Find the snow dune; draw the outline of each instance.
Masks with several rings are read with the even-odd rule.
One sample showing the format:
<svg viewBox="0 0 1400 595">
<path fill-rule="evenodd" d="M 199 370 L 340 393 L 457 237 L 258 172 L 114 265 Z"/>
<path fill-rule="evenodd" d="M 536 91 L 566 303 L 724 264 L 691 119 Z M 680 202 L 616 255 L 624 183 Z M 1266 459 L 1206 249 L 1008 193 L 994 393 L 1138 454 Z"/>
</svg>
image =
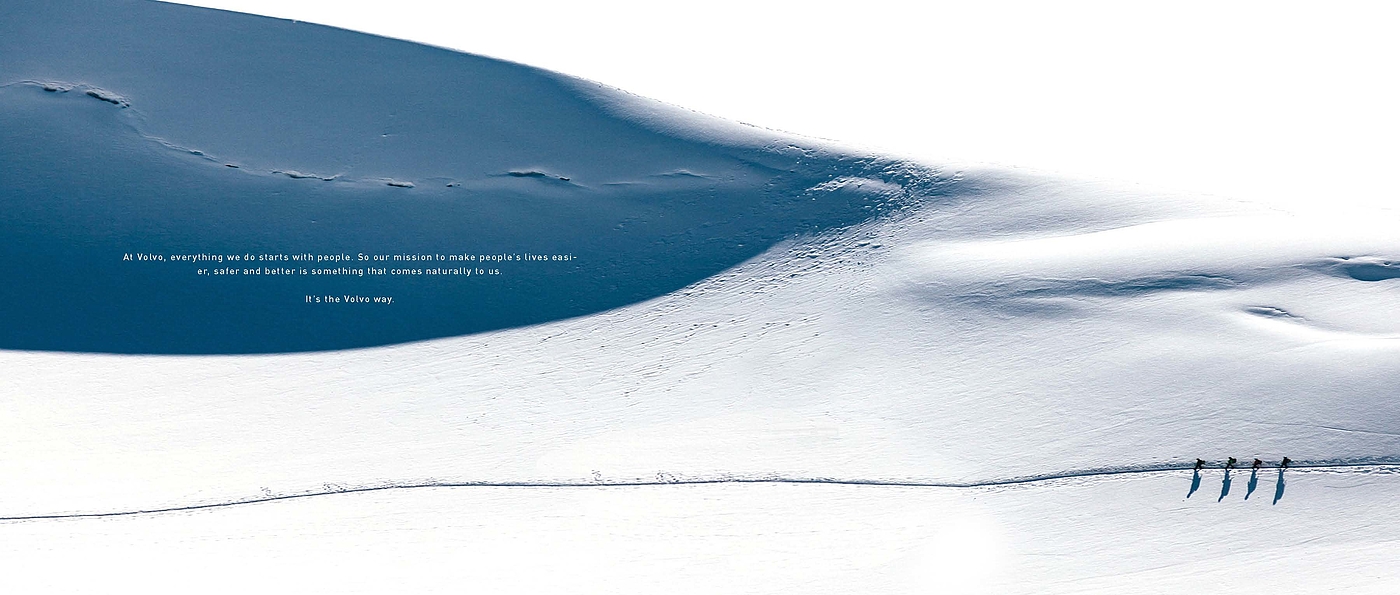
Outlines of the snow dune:
<svg viewBox="0 0 1400 595">
<path fill-rule="evenodd" d="M 662 579 L 637 570 L 655 558 L 709 560 L 689 571 L 717 590 L 729 568 L 753 591 L 928 587 L 899 577 L 941 568 L 991 569 L 956 586 L 1032 592 L 1115 589 L 1147 575 L 1159 591 L 1191 585 L 1193 568 L 1230 582 L 1221 544 L 1199 536 L 1215 522 L 1268 561 L 1343 559 L 1354 570 L 1385 554 L 1394 518 L 1365 512 L 1397 487 L 1385 464 L 1400 462 L 1400 325 L 1390 313 L 1400 293 L 1398 222 L 1370 212 L 1304 216 L 1215 199 L 1163 196 L 983 169 L 936 169 L 719 121 L 530 67 L 315 26 L 144 2 L 41 2 L 0 7 L 0 132 L 0 166 L 0 363 L 3 367 L 0 516 L 119 512 L 388 485 L 434 483 L 556 483 L 586 487 L 383 490 L 167 515 L 0 524 L 5 544 L 52 543 L 78 557 L 111 550 L 246 560 L 276 570 L 261 548 L 298 550 L 303 539 L 327 547 L 299 559 L 360 587 L 403 579 L 418 562 L 346 553 L 463 547 L 508 530 L 529 542 L 504 557 L 548 556 L 640 590 Z M 500 279 L 196 278 L 188 267 L 122 262 L 122 254 L 363 253 L 573 254 L 579 259 L 545 269 L 504 262 Z M 1013 489 L 754 484 L 600 487 L 600 483 L 781 479 L 967 484 L 1096 470 L 1156 469 L 1230 457 L 1316 464 L 1383 464 L 1368 473 L 1307 473 L 1275 504 L 1267 483 L 1248 499 L 1218 482 L 1185 499 L 1190 471 L 1041 482 Z M 618 557 L 589 567 L 587 549 L 613 533 L 695 538 L 670 554 L 610 541 Z M 394 295 L 376 310 L 307 307 L 304 294 Z M 833 574 L 827 583 L 773 569 L 792 559 Z M 581 500 L 637 514 L 551 513 Z M 773 527 L 804 523 L 826 544 L 815 548 Z M 438 564 L 424 571 L 425 591 L 455 576 Z M 1360 537 L 1316 542 L 1331 523 Z M 556 530 L 573 536 L 568 548 L 539 544 Z M 1119 560 L 1073 543 L 1102 543 L 1125 556 Z M 1151 566 L 1154 550 L 1190 565 Z M 25 553 L 35 569 L 59 558 Z M 1377 582 L 1327 575 L 1361 588 Z M 1261 524 L 1235 516 L 1247 505 Z M 233 540 L 209 547 L 205 533 Z"/>
<path fill-rule="evenodd" d="M 0 262 L 0 276 L 43 282 L 3 285 L 0 348 L 121 353 L 270 353 L 363 347 L 516 327 L 594 313 L 665 294 L 725 270 L 796 234 L 851 225 L 893 210 L 906 194 L 938 184 L 937 176 L 883 158 L 847 155 L 739 125 L 680 126 L 683 121 L 620 117 L 619 110 L 641 115 L 640 100 L 581 81 L 520 65 L 323 27 L 135 1 L 12 4 L 4 21 L 0 88 L 5 146 L 25 148 L 0 155 L 6 197 L 3 224 L 12 257 Z M 498 262 L 501 275 L 490 279 L 350 275 L 194 278 L 196 267 L 123 267 L 124 253 L 343 254 L 355 266 L 359 254 L 577 254 L 578 260 L 550 267 Z M 303 296 L 358 293 L 398 295 L 393 309 L 306 308 Z M 876 192 L 823 188 L 834 177 L 871 178 L 890 187 Z"/>
</svg>

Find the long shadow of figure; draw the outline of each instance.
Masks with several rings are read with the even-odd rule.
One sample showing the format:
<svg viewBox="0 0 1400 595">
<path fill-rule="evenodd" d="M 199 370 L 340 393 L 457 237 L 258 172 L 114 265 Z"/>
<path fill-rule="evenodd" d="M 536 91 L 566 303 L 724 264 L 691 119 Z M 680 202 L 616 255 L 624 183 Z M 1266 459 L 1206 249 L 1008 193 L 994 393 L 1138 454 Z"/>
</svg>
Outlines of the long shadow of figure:
<svg viewBox="0 0 1400 595">
<path fill-rule="evenodd" d="M 1276 504 L 1284 496 L 1285 486 L 1284 471 L 1281 467 L 1278 472 L 1275 495 L 1274 494 L 1273 504 Z"/>
<path fill-rule="evenodd" d="M 1201 478 L 1199 469 L 1193 471 L 1192 481 L 1187 496 L 1189 498 L 1199 489 L 1201 482 Z"/>
<path fill-rule="evenodd" d="M 1231 475 L 1232 469 L 1227 468 L 1222 482 L 1222 488 L 1217 502 L 1223 501 L 1223 498 L 1228 495 L 1232 481 Z"/>
<path fill-rule="evenodd" d="M 1245 500 L 1248 500 L 1250 496 L 1256 489 L 1258 485 L 1258 468 L 1252 469 L 1250 478 L 1247 484 L 1247 492 L 1245 496 Z"/>
</svg>

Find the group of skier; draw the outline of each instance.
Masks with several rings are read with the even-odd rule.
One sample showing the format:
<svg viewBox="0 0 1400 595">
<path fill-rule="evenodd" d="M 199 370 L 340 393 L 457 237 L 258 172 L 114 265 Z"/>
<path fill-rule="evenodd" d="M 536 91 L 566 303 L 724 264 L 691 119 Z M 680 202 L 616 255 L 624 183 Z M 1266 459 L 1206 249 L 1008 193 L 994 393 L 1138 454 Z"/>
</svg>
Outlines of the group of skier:
<svg viewBox="0 0 1400 595">
<path fill-rule="evenodd" d="M 1237 459 L 1234 457 L 1229 457 L 1225 466 L 1226 469 L 1234 469 L 1237 465 Z M 1279 465 L 1279 469 L 1288 468 L 1292 462 L 1289 457 L 1284 457 Z M 1194 469 L 1198 471 L 1204 468 L 1207 463 L 1205 460 L 1197 458 Z M 1261 459 L 1255 458 L 1251 467 L 1254 470 L 1258 470 L 1264 463 Z"/>
</svg>

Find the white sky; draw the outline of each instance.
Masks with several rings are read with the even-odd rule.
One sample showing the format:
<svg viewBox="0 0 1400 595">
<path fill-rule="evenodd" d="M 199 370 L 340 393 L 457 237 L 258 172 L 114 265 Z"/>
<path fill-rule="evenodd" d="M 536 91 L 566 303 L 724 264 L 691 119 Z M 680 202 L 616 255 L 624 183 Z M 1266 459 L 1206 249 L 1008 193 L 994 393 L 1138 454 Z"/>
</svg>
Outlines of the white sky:
<svg viewBox="0 0 1400 595">
<path fill-rule="evenodd" d="M 714 115 L 940 163 L 949 161 L 993 163 L 1262 201 L 1323 206 L 1352 201 L 1391 206 L 1400 196 L 1393 173 L 1400 154 L 1399 12 L 1382 3 L 1198 2 L 1144 3 L 1104 2 L 773 2 L 716 0 L 702 3 L 507 1 L 485 3 L 406 0 L 367 2 L 319 0 L 190 0 L 186 3 L 321 23 L 503 58 L 579 76 Z"/>
</svg>

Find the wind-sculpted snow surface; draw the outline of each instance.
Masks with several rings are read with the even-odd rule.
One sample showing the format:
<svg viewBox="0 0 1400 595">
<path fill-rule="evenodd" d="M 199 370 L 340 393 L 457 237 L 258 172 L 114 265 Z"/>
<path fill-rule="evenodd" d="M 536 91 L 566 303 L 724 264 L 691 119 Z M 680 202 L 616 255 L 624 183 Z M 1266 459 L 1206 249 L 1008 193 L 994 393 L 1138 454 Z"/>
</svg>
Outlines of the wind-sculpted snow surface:
<svg viewBox="0 0 1400 595">
<path fill-rule="evenodd" d="M 327 483 L 351 487 L 415 483 L 528 482 L 591 483 L 779 477 L 926 483 L 975 483 L 1088 469 L 1189 465 L 1196 457 L 1337 462 L 1382 462 L 1400 459 L 1400 404 L 1393 399 L 1400 328 L 1388 314 L 1400 280 L 1363 281 L 1336 270 L 1337 262 L 1386 260 L 1399 251 L 1381 219 L 1325 221 L 985 172 L 964 172 L 942 196 L 910 207 L 899 216 L 793 239 L 721 274 L 648 301 L 585 317 L 458 338 L 334 353 L 191 358 L 14 352 L 3 355 L 13 389 L 4 458 L 19 482 L 4 495 L 6 516 L 169 507 L 319 491 Z M 879 185 L 849 179 L 830 186 Z"/>
<path fill-rule="evenodd" d="M 892 162 L 798 147 L 775 135 L 742 130 L 719 142 L 669 136 L 615 115 L 565 77 L 510 63 L 329 28 L 141 2 L 38 3 L 15 9 L 0 24 L 0 144 L 24 148 L 0 153 L 0 232 L 7 238 L 0 264 L 1 287 L 0 348 L 129 353 L 237 353 L 323 350 L 386 344 L 520 326 L 594 313 L 665 294 L 733 266 L 796 234 L 840 228 L 889 212 L 914 192 L 927 192 L 940 181 L 929 172 L 891 171 Z M 192 279 L 194 267 L 124 267 L 123 255 L 188 253 L 345 255 L 352 259 L 315 265 L 363 267 L 359 254 L 516 254 L 572 255 L 568 264 L 544 266 L 493 263 L 502 274 L 492 278 L 338 275 Z M 306 307 L 305 295 L 395 295 L 393 309 Z M 893 186 L 890 191 L 824 190 L 820 185 L 840 176 L 871 176 Z"/>
<path fill-rule="evenodd" d="M 1400 220 L 1388 212 L 1289 213 L 1207 197 L 1172 197 L 984 169 L 933 169 L 727 123 L 529 67 L 326 28 L 149 2 L 5 4 L 0 15 L 0 329 L 4 409 L 0 419 L 0 517 L 9 519 L 167 509 L 231 519 L 334 500 L 333 518 L 362 501 L 425 505 L 412 522 L 432 523 L 444 500 L 405 494 L 437 490 L 596 490 L 601 503 L 620 490 L 707 490 L 723 500 L 699 530 L 731 534 L 725 523 L 748 489 L 780 518 L 802 512 L 777 490 L 824 490 L 819 504 L 840 511 L 884 488 L 932 515 L 961 515 L 964 496 L 921 499 L 901 490 L 983 490 L 1015 480 L 1055 478 L 981 512 L 1014 549 L 1033 557 L 1004 591 L 1037 592 L 1039 576 L 1068 592 L 1084 576 L 1110 592 L 1141 571 L 1178 586 L 1189 580 L 1152 566 L 1151 546 L 1096 577 L 1081 550 L 1071 565 L 1033 562 L 1067 519 L 1106 511 L 1128 521 L 1181 517 L 1181 498 L 1209 519 L 1243 496 L 1282 524 L 1293 501 L 1327 511 L 1322 481 L 1270 488 L 1271 475 L 1235 471 L 1236 483 L 1140 473 L 1235 458 L 1345 465 L 1400 462 L 1400 317 Z M 123 262 L 123 254 L 298 252 L 353 255 L 369 250 L 387 253 L 566 253 L 578 258 L 483 279 L 265 277 L 218 282 L 183 269 Z M 1142 533 L 1106 533 L 1110 545 L 1202 543 L 1155 520 Z M 302 295 L 354 293 L 395 298 L 342 309 L 306 304 Z M 49 539 L 40 523 L 101 523 L 111 518 L 4 524 L 17 538 Z M 490 497 L 506 519 L 540 518 L 525 499 Z M 1347 560 L 1368 561 L 1389 547 L 1369 533 Z M 1313 542 L 1321 525 L 1274 529 L 1267 536 Z M 1097 503 L 1097 488 L 1057 483 L 1098 481 L 1126 501 Z M 1394 474 L 1376 474 L 1368 495 L 1394 492 Z M 1067 476 L 1125 469 L 1142 478 L 1073 478 Z M 74 531 L 76 550 L 109 542 Z M 169 520 L 133 521 L 143 531 L 167 531 Z M 792 592 L 810 584 L 778 581 L 769 591 Z M 1364 529 L 1367 519 L 1340 514 L 1336 520 Z M 944 567 L 935 551 L 916 564 Z M 888 527 L 862 534 L 882 544 Z M 470 530 L 442 537 L 470 543 Z"/>
</svg>

